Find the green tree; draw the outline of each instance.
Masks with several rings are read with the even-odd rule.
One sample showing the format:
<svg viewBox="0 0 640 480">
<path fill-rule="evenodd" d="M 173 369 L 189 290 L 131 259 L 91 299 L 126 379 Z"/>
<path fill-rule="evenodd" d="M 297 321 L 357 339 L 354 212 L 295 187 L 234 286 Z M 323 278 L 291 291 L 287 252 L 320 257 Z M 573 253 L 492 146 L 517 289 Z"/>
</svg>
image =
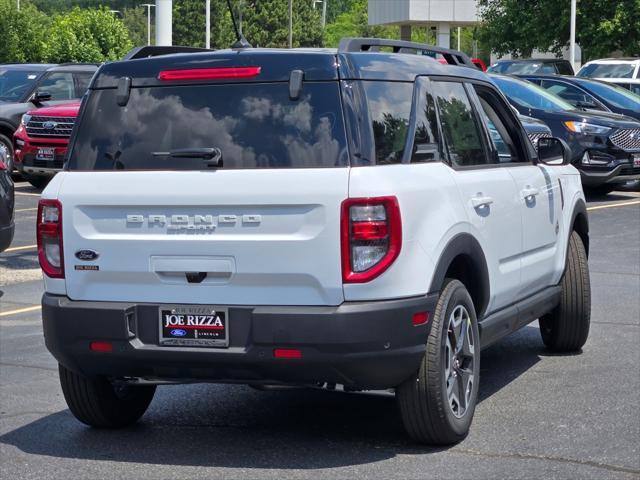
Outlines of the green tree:
<svg viewBox="0 0 640 480">
<path fill-rule="evenodd" d="M 136 7 L 134 8 L 124 8 L 122 11 L 122 20 L 128 32 L 130 39 L 134 46 L 142 46 L 147 44 L 147 12 L 145 7 Z M 151 43 L 154 43 L 155 27 L 153 20 L 151 23 Z"/>
<path fill-rule="evenodd" d="M 124 23 L 106 8 L 96 9 L 81 9 L 76 7 L 68 12 L 54 17 L 48 37 L 45 56 L 49 62 L 99 62 L 121 59 L 133 46 Z"/>
<path fill-rule="evenodd" d="M 0 41 L 2 45 L 0 49 L 0 63 L 19 62 L 41 62 L 44 56 L 45 42 L 49 21 L 48 17 L 39 11 L 30 3 L 23 1 L 19 12 L 14 0 L 0 0 Z"/>
<path fill-rule="evenodd" d="M 509 53 L 519 56 L 530 56 L 534 49 L 549 50 L 558 53 L 568 44 L 570 25 L 570 1 L 560 2 L 556 0 L 530 0 L 525 2 L 518 0 L 480 0 L 480 10 L 483 23 L 479 33 L 480 39 L 499 55 Z M 605 56 L 615 51 L 630 55 L 640 55 L 640 0 L 580 0 L 577 5 L 577 21 L 576 40 L 582 48 L 584 60 Z"/>
<path fill-rule="evenodd" d="M 288 0 L 243 0 L 243 33 L 254 46 L 267 47 L 288 47 L 288 27 L 289 23 L 288 6 Z M 293 0 L 293 47 L 320 47 L 323 43 L 323 38 L 321 22 L 321 12 L 319 8 L 314 9 L 311 1 L 303 0 Z"/>
<path fill-rule="evenodd" d="M 173 2 L 173 45 L 205 47 L 205 27 L 206 19 L 205 2 L 201 0 L 182 0 Z M 211 0 L 211 48 L 228 48 L 233 42 L 234 36 L 232 32 L 231 22 L 226 0 Z"/>
<path fill-rule="evenodd" d="M 368 37 L 391 38 L 399 38 L 399 31 L 398 27 L 392 26 L 370 26 L 368 23 L 368 11 L 367 0 L 351 0 L 351 5 L 349 10 L 337 16 L 335 21 L 326 26 L 325 37 L 325 44 L 329 47 L 337 47 L 341 39 L 345 37 Z"/>
</svg>

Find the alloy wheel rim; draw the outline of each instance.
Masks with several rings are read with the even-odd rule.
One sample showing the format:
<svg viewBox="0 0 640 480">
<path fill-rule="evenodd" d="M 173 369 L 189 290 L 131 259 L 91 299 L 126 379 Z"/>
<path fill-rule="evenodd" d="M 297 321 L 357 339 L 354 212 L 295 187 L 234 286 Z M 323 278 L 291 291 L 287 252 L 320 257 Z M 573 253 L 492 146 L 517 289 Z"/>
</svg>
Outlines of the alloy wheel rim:
<svg viewBox="0 0 640 480">
<path fill-rule="evenodd" d="M 468 410 L 474 386 L 475 350 L 471 318 L 467 309 L 462 305 L 456 305 L 449 317 L 447 327 L 447 335 L 445 349 L 445 374 L 447 397 L 449 407 L 455 418 L 462 418 Z"/>
</svg>

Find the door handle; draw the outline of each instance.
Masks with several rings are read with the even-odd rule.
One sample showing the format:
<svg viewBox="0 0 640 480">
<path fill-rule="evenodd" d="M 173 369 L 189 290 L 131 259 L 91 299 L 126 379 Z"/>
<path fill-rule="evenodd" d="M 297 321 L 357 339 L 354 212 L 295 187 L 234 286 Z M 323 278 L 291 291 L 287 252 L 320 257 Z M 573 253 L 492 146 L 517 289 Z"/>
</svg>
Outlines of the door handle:
<svg viewBox="0 0 640 480">
<path fill-rule="evenodd" d="M 540 192 L 539 189 L 532 187 L 527 187 L 521 191 L 522 195 L 524 199 L 526 199 L 537 196 Z"/>
<path fill-rule="evenodd" d="M 493 204 L 493 198 L 488 196 L 482 196 L 481 194 L 471 198 L 471 203 L 474 209 L 485 208 L 486 208 L 490 205 Z"/>
</svg>

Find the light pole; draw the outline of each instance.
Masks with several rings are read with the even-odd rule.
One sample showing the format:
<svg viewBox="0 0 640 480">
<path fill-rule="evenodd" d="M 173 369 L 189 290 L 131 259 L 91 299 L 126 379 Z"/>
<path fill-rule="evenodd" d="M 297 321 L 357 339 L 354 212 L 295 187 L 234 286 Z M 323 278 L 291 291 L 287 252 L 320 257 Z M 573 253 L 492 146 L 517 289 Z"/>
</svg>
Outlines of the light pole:
<svg viewBox="0 0 640 480">
<path fill-rule="evenodd" d="M 142 4 L 138 6 L 147 7 L 147 45 L 151 45 L 151 15 L 150 11 L 152 7 L 156 7 L 154 6 L 156 5 L 147 3 L 148 4 Z"/>
<path fill-rule="evenodd" d="M 17 9 L 19 12 L 20 8 L 20 0 L 17 0 Z"/>
<path fill-rule="evenodd" d="M 205 4 L 206 12 L 206 28 L 205 43 L 205 47 L 206 49 L 210 49 L 211 37 L 211 31 L 210 33 L 211 25 L 211 4 L 210 0 L 206 0 Z"/>
<path fill-rule="evenodd" d="M 570 31 L 570 60 L 572 68 L 575 69 L 575 57 L 576 51 L 575 53 L 576 47 L 575 43 L 576 27 L 576 4 L 577 0 L 571 0 L 571 8 Z"/>
<path fill-rule="evenodd" d="M 314 10 L 316 8 L 316 4 L 321 3 L 322 3 L 322 28 L 324 29 L 326 25 L 327 2 L 329 0 L 313 0 L 313 6 Z"/>
<path fill-rule="evenodd" d="M 292 16 L 293 14 L 293 0 L 289 0 L 289 33 L 288 42 L 289 48 L 292 48 L 293 26 Z"/>
</svg>

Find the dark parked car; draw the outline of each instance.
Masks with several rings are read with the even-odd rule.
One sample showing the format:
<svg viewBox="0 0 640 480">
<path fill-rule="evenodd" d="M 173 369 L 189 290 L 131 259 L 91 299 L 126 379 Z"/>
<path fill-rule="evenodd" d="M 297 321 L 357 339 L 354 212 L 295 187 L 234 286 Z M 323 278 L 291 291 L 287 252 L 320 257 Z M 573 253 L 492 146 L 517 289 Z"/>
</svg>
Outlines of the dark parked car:
<svg viewBox="0 0 640 480">
<path fill-rule="evenodd" d="M 521 114 L 543 120 L 551 129 L 554 137 L 562 138 L 570 145 L 572 153 L 572 164 L 580 170 L 584 187 L 604 193 L 611 191 L 630 181 L 640 179 L 640 123 L 629 117 L 603 112 L 596 113 L 579 110 L 552 93 L 528 81 L 513 77 L 493 74 L 489 76 L 507 97 L 510 102 Z"/>
<path fill-rule="evenodd" d="M 518 111 L 518 116 L 526 132 L 528 137 L 537 151 L 538 147 L 538 140 L 541 138 L 549 138 L 553 136 L 550 128 L 541 120 L 531 117 L 519 114 Z"/>
<path fill-rule="evenodd" d="M 14 169 L 13 136 L 20 124 L 22 115 L 35 108 L 69 102 L 70 100 L 79 99 L 83 96 L 93 75 L 97 69 L 97 65 L 91 64 L 5 64 L 0 66 L 0 144 L 5 146 L 8 152 L 7 163 L 10 171 Z"/>
<path fill-rule="evenodd" d="M 0 144 L 0 252 L 6 250 L 11 243 L 14 233 L 14 187 L 12 179 L 6 163 L 6 150 Z"/>
<path fill-rule="evenodd" d="M 531 74 L 551 74 L 574 75 L 574 71 L 569 61 L 561 59 L 514 59 L 510 60 L 499 60 L 488 68 L 488 73 L 497 73 L 518 75 Z"/>
<path fill-rule="evenodd" d="M 543 87 L 552 93 L 562 98 L 578 109 L 611 112 L 628 116 L 640 121 L 640 97 L 628 90 L 606 82 L 585 78 L 564 76 L 542 75 L 524 75 L 520 77 Z"/>
</svg>

